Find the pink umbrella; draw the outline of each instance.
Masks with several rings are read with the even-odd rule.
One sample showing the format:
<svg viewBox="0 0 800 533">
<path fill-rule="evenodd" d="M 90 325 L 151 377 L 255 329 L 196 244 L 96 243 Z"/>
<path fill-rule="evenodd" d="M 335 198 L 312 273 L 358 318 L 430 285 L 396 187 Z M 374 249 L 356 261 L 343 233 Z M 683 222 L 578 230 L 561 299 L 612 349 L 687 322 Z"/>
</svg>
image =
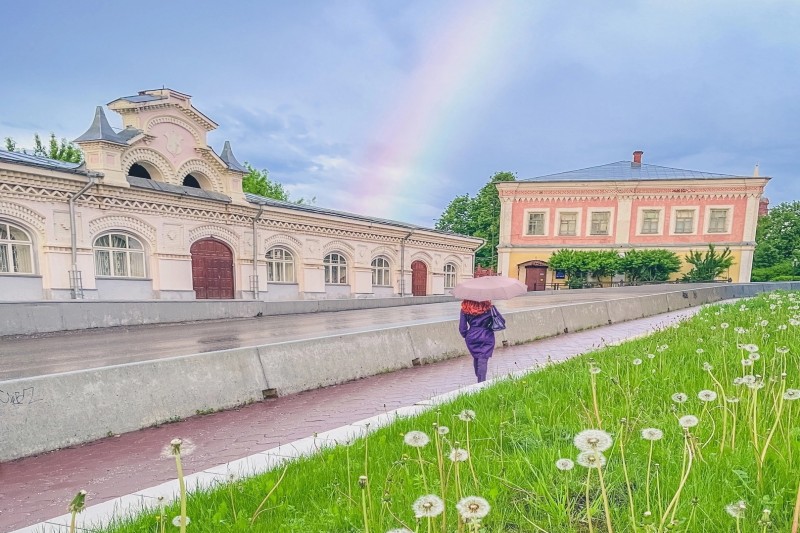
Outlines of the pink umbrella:
<svg viewBox="0 0 800 533">
<path fill-rule="evenodd" d="M 503 300 L 512 298 L 527 293 L 527 286 L 518 280 L 503 276 L 487 276 L 485 277 L 473 278 L 465 281 L 456 286 L 453 292 L 453 296 L 459 299 L 464 300 L 484 301 L 491 300 Z"/>
</svg>

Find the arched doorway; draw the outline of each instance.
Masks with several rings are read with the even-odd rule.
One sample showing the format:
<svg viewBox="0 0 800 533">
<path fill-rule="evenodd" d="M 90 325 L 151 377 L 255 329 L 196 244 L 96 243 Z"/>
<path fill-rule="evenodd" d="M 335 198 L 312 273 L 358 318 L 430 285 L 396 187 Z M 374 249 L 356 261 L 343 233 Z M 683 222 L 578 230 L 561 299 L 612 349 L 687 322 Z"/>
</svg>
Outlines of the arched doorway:
<svg viewBox="0 0 800 533">
<path fill-rule="evenodd" d="M 542 291 L 546 290 L 547 280 L 548 263 L 538 260 L 532 260 L 519 265 L 519 267 L 525 269 L 525 282 L 529 291 Z"/>
<path fill-rule="evenodd" d="M 427 293 L 427 267 L 423 261 L 415 261 L 411 263 L 412 276 L 412 296 L 425 296 Z"/>
<path fill-rule="evenodd" d="M 210 238 L 197 241 L 191 247 L 193 287 L 197 299 L 234 299 L 233 255 L 231 249 L 220 241 Z"/>
</svg>

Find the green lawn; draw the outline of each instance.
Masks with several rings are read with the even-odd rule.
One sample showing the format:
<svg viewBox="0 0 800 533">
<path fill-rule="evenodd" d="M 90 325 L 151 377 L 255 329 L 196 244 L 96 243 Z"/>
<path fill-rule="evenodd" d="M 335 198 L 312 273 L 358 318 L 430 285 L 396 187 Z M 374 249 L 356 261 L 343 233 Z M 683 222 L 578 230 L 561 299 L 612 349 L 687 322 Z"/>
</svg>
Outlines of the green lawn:
<svg viewBox="0 0 800 533">
<path fill-rule="evenodd" d="M 800 474 L 800 402 L 793 399 L 800 394 L 800 293 L 775 293 L 732 304 L 706 307 L 694 318 L 644 338 L 589 353 L 516 379 L 510 379 L 412 419 L 401 420 L 347 446 L 330 449 L 259 477 L 233 482 L 214 491 L 194 494 L 188 500 L 189 531 L 337 532 L 438 531 L 526 532 L 609 531 L 662 531 L 713 532 L 738 531 L 790 531 Z M 482 496 L 492 507 L 483 519 L 461 520 L 455 504 L 464 496 Z M 607 461 L 601 469 L 577 465 L 576 434 L 587 429 L 600 429 L 610 434 L 612 445 L 600 455 L 606 435 L 585 439 L 583 461 Z M 415 519 L 414 501 L 430 493 L 444 499 L 445 512 L 435 517 Z M 158 512 L 104 530 L 116 532 L 161 531 Z M 419 449 L 403 442 L 411 431 L 425 432 L 431 441 Z M 165 509 L 166 531 L 178 531 L 171 521 L 179 512 L 177 503 Z M 469 460 L 454 463 L 449 456 L 454 448 L 469 450 Z M 650 427 L 663 431 L 661 440 L 644 440 L 641 431 Z M 696 416 L 698 424 L 685 430 L 678 420 L 686 415 Z M 561 470 L 555 465 L 560 458 L 576 461 L 573 469 Z M 466 422 L 458 417 L 463 410 L 475 411 L 474 421 Z M 417 511 L 436 513 L 435 503 Z M 686 402 L 672 400 L 676 393 L 686 394 Z M 480 502 L 471 509 L 482 515 Z M 151 468 L 169 468 L 164 461 Z"/>
</svg>

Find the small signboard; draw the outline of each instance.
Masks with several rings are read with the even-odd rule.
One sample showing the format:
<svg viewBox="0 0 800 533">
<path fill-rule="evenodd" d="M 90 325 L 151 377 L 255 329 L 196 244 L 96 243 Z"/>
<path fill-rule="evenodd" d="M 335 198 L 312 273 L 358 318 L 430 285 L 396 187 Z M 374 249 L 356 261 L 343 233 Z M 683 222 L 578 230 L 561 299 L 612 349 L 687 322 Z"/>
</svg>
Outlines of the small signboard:
<svg viewBox="0 0 800 533">
<path fill-rule="evenodd" d="M 564 270 L 556 270 L 555 273 L 555 279 L 565 279 L 566 275 Z"/>
</svg>

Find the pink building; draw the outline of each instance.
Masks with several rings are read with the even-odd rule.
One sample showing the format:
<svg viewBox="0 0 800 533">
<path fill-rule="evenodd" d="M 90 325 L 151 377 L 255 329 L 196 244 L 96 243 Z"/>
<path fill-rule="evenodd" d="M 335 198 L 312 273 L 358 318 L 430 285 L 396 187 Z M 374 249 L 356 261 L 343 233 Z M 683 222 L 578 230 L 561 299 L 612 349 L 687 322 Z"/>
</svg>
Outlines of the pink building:
<svg viewBox="0 0 800 533">
<path fill-rule="evenodd" d="M 543 290 L 545 285 L 561 281 L 547 265 L 548 258 L 559 249 L 612 250 L 622 253 L 632 249 L 658 248 L 671 250 L 682 258 L 691 250 L 705 250 L 708 244 L 731 248 L 735 262 L 727 275 L 734 281 L 750 281 L 755 234 L 760 202 L 768 177 L 727 175 L 679 169 L 642 163 L 643 152 L 635 151 L 632 161 L 621 161 L 604 165 L 512 182 L 497 184 L 501 201 L 500 242 L 498 248 L 499 272 L 527 283 L 530 290 Z"/>
</svg>

